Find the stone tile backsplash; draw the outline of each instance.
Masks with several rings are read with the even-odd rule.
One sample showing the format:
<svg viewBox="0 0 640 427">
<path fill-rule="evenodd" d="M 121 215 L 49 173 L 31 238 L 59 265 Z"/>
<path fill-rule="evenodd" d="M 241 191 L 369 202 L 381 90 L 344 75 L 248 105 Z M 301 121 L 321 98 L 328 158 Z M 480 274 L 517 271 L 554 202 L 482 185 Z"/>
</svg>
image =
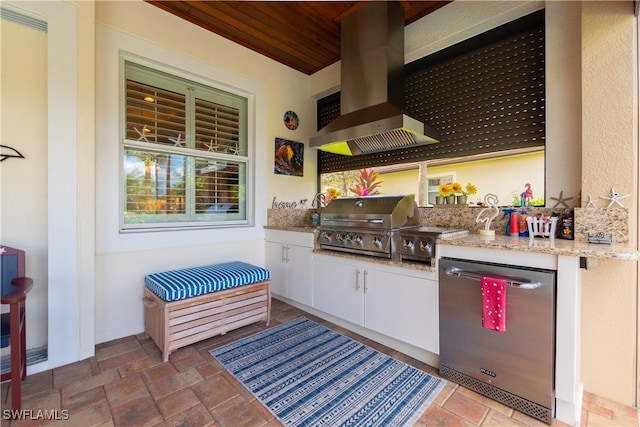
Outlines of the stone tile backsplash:
<svg viewBox="0 0 640 427">
<path fill-rule="evenodd" d="M 629 209 L 612 207 L 610 208 L 574 208 L 574 240 L 586 241 L 588 236 L 602 233 L 606 237 L 611 237 L 614 243 L 627 243 L 629 239 Z M 459 208 L 419 208 L 420 224 L 424 226 L 435 226 L 468 230 L 472 233 L 476 233 L 484 227 L 484 223 L 476 224 L 476 218 L 482 208 L 471 207 Z M 267 209 L 267 227 L 306 227 L 312 225 L 311 215 L 316 209 Z M 507 218 L 503 213 L 504 208 L 500 208 L 499 215 L 491 222 L 491 229 L 495 230 L 497 235 L 505 235 Z M 524 207 L 529 215 L 540 213 L 547 215 L 554 213 L 560 214 L 565 210 L 561 208 L 550 208 Z"/>
</svg>

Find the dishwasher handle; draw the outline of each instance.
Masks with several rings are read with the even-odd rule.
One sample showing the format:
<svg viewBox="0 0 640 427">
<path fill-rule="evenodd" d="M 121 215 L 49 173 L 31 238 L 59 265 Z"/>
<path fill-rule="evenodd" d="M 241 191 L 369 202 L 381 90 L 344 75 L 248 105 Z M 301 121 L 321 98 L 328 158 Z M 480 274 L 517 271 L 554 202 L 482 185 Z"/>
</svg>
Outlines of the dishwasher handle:
<svg viewBox="0 0 640 427">
<path fill-rule="evenodd" d="M 479 280 L 483 277 L 490 277 L 498 279 L 505 280 L 508 285 L 522 289 L 537 289 L 541 287 L 541 283 L 538 281 L 531 281 L 527 279 L 504 275 L 487 273 L 470 270 L 466 270 L 456 267 L 448 267 L 445 271 L 445 275 L 452 277 L 459 277 Z"/>
</svg>

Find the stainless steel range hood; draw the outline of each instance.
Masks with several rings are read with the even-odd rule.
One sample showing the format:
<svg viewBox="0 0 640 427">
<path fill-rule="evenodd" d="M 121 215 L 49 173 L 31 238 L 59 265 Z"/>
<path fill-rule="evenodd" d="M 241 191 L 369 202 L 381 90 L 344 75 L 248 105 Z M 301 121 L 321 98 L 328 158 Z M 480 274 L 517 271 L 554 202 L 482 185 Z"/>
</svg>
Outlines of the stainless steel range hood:
<svg viewBox="0 0 640 427">
<path fill-rule="evenodd" d="M 404 21 L 402 8 L 397 2 L 377 1 L 368 1 L 355 12 L 343 19 L 341 26 L 341 115 L 310 139 L 310 147 L 345 155 L 356 155 L 384 151 L 422 144 L 437 142 L 438 135 L 434 129 L 402 113 L 404 70 Z"/>
</svg>

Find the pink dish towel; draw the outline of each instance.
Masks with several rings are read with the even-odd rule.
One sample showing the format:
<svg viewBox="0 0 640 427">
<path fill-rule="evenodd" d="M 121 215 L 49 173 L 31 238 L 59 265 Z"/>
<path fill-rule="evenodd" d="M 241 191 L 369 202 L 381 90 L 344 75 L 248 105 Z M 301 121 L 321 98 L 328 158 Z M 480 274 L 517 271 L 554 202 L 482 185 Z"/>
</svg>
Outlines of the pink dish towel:
<svg viewBox="0 0 640 427">
<path fill-rule="evenodd" d="M 481 277 L 482 304 L 482 327 L 499 332 L 505 332 L 506 328 L 506 294 L 507 284 L 505 280 L 497 279 L 489 277 Z"/>
</svg>

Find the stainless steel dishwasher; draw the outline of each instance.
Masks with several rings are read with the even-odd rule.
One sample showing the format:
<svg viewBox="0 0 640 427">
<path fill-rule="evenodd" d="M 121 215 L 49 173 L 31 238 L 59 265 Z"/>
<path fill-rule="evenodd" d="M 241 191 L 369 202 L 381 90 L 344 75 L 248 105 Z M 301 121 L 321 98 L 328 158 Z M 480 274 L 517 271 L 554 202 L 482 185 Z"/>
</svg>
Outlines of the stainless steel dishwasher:
<svg viewBox="0 0 640 427">
<path fill-rule="evenodd" d="M 554 414 L 555 311 L 555 299 L 556 271 L 551 271 L 451 258 L 441 258 L 439 263 L 440 365 L 441 376 L 500 402 L 519 411 L 550 424 Z M 481 282 L 483 277 L 496 279 L 506 284 L 506 314 L 503 332 L 483 327 L 483 316 Z"/>
</svg>

